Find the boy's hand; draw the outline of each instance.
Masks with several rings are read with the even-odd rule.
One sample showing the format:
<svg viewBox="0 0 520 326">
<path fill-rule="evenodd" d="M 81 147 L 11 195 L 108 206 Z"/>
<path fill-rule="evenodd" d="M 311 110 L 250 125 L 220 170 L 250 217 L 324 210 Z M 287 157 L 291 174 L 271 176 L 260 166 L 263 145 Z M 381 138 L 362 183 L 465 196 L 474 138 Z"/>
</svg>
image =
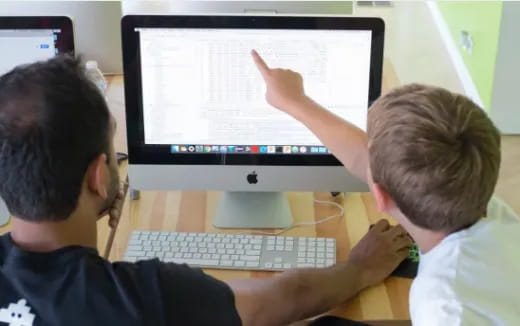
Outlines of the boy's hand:
<svg viewBox="0 0 520 326">
<path fill-rule="evenodd" d="M 408 255 L 412 242 L 407 233 L 400 225 L 396 226 L 390 226 L 386 220 L 380 220 L 359 242 L 351 251 L 350 255 L 347 261 L 349 263 L 355 264 L 360 268 L 364 286 L 371 286 L 379 283 L 389 276 Z"/>
<path fill-rule="evenodd" d="M 291 70 L 281 69 L 271 69 L 268 66 L 259 54 L 255 50 L 251 50 L 251 55 L 267 86 L 266 99 L 268 103 L 277 108 L 290 114 L 294 107 L 307 99 L 304 91 L 303 80 L 300 74 Z"/>
</svg>

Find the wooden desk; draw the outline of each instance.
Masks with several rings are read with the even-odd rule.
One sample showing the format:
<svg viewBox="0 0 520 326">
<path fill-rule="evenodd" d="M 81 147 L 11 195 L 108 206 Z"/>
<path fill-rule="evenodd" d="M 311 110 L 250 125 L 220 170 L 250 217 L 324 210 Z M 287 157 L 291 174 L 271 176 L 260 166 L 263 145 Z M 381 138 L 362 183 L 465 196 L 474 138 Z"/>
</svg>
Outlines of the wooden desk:
<svg viewBox="0 0 520 326">
<path fill-rule="evenodd" d="M 123 214 L 115 236 L 115 240 L 111 249 L 109 259 L 113 261 L 119 260 L 123 257 L 128 239 L 132 231 L 136 229 L 193 232 L 229 233 L 240 232 L 245 230 L 217 230 L 211 223 L 221 192 L 141 192 L 140 200 L 126 202 L 123 210 Z M 339 199 L 345 209 L 345 216 L 311 227 L 292 229 L 283 235 L 319 237 L 333 237 L 337 239 L 337 261 L 346 260 L 350 250 L 368 230 L 369 226 L 383 217 L 376 209 L 372 196 L 368 193 L 353 193 Z M 411 280 L 399 278 L 390 278 L 382 284 L 364 291 L 355 298 L 332 311 L 334 315 L 360 320 L 393 319 L 409 319 L 408 304 L 408 296 Z M 291 207 L 295 222 L 314 221 L 336 214 L 337 208 L 316 203 L 313 199 L 332 200 L 329 193 L 292 192 L 287 194 Z M 224 281 L 235 279 L 271 277 L 276 273 L 262 272 L 219 270 L 205 270 L 209 274 Z M 399 84 L 390 63 L 386 60 L 384 66 L 383 93 Z M 122 87 L 122 80 L 116 77 L 111 80 L 111 105 L 119 106 L 121 102 L 115 97 Z M 116 138 L 116 148 L 126 148 L 125 139 L 119 138 L 125 123 L 119 122 L 122 114 L 117 106 L 113 111 L 121 127 Z"/>
<path fill-rule="evenodd" d="M 109 259 L 113 261 L 120 260 L 123 256 L 130 233 L 136 229 L 202 232 L 221 232 L 225 233 L 240 232 L 236 230 L 218 230 L 212 226 L 212 218 L 220 192 L 141 192 L 141 198 L 136 201 L 125 201 L 120 222 L 115 235 L 115 240 L 109 251 Z M 369 193 L 352 193 L 339 200 L 345 208 L 345 217 L 334 219 L 314 227 L 292 229 L 284 235 L 320 237 L 335 237 L 337 241 L 337 261 L 346 259 L 350 250 L 368 230 L 369 225 L 384 217 L 375 210 L 374 200 Z M 410 279 L 390 278 L 382 284 L 366 290 L 356 297 L 332 311 L 335 315 L 359 320 L 392 319 L 409 319 L 408 306 L 408 294 L 411 283 Z M 292 192 L 287 194 L 291 207 L 295 222 L 314 221 L 337 213 L 337 208 L 315 203 L 313 199 L 330 200 L 330 195 L 325 193 Z M 109 86 L 107 94 L 109 107 L 118 124 L 115 139 L 115 150 L 126 152 L 126 130 L 123 93 L 123 83 L 121 75 L 108 78 Z M 207 273 L 221 280 L 270 277 L 275 273 L 263 272 L 212 270 L 206 270 Z M 98 222 L 98 248 L 101 254 L 105 251 L 110 232 L 106 218 Z M 384 66 L 383 93 L 399 84 L 391 64 L 386 60 Z M 126 177 L 127 165 L 123 164 L 120 168 L 122 180 Z M 0 228 L 0 234 L 9 230 L 9 226 Z"/>
</svg>

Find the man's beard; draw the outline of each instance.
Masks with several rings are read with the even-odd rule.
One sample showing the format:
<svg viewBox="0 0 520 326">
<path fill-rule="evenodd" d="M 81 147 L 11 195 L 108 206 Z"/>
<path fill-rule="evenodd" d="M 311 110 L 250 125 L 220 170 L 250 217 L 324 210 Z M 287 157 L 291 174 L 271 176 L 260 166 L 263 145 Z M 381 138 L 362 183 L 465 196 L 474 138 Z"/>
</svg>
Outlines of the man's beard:
<svg viewBox="0 0 520 326">
<path fill-rule="evenodd" d="M 120 188 L 120 183 L 118 170 L 119 169 L 110 167 L 109 169 L 110 171 L 110 183 L 109 188 L 107 192 L 107 198 L 103 204 L 101 212 L 105 212 L 110 213 L 110 210 L 119 192 Z"/>
</svg>

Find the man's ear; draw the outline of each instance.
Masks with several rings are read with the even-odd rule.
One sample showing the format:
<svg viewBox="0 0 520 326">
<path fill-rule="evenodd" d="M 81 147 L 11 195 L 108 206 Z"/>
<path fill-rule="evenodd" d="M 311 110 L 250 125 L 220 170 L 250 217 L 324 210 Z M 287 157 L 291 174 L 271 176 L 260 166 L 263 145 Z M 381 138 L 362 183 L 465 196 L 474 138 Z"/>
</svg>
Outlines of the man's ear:
<svg viewBox="0 0 520 326">
<path fill-rule="evenodd" d="M 87 170 L 87 183 L 90 191 L 94 192 L 103 199 L 107 199 L 108 197 L 107 189 L 105 185 L 104 178 L 106 177 L 104 172 L 107 158 L 106 154 L 103 153 L 91 162 Z"/>
<path fill-rule="evenodd" d="M 385 213 L 389 213 L 391 209 L 395 205 L 391 197 L 390 196 L 383 187 L 378 184 L 373 183 L 375 184 L 371 184 L 372 192 L 376 201 L 377 207 L 379 211 Z"/>
</svg>

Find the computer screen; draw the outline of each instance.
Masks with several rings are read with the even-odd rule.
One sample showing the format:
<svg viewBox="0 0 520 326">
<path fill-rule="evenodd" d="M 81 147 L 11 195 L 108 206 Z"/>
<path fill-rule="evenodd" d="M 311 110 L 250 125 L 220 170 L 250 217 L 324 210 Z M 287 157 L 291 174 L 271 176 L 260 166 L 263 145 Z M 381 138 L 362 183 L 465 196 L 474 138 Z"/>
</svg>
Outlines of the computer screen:
<svg viewBox="0 0 520 326">
<path fill-rule="evenodd" d="M 0 17 L 0 47 L 2 55 L 2 60 L 0 60 L 0 75 L 4 74 L 18 65 L 31 63 L 51 58 L 58 54 L 65 53 L 73 53 L 74 45 L 72 35 L 72 23 L 69 18 L 65 17 Z"/>
<path fill-rule="evenodd" d="M 285 113 L 270 106 L 265 99 L 265 85 L 251 58 L 250 52 L 253 48 L 262 55 L 269 66 L 291 69 L 302 74 L 307 94 L 328 109 L 362 129 L 366 129 L 371 60 L 372 30 L 299 29 L 181 28 L 138 28 L 140 43 L 142 106 L 145 145 L 169 145 L 172 153 L 280 154 L 285 155 L 321 155 L 329 153 L 318 138 L 302 124 Z"/>
<path fill-rule="evenodd" d="M 251 50 L 257 50 L 271 68 L 291 69 L 302 74 L 306 93 L 326 108 L 362 129 L 366 129 L 368 106 L 380 96 L 384 40 L 384 23 L 381 19 L 338 16 L 238 15 L 213 15 L 127 15 L 122 18 L 122 35 L 127 136 L 129 157 L 129 179 L 133 188 L 145 190 L 223 190 L 237 192 L 274 192 L 291 190 L 336 191 L 367 191 L 367 186 L 348 173 L 342 165 L 311 131 L 294 118 L 268 104 L 265 97 L 265 84 L 251 57 Z"/>
<path fill-rule="evenodd" d="M 49 29 L 29 30 L 0 30 L 0 49 L 2 49 L 2 59 L 0 62 L 0 75 L 5 73 L 14 67 L 21 64 L 30 63 L 37 61 L 49 59 L 59 53 L 57 46 L 57 41 L 61 31 Z"/>
</svg>

